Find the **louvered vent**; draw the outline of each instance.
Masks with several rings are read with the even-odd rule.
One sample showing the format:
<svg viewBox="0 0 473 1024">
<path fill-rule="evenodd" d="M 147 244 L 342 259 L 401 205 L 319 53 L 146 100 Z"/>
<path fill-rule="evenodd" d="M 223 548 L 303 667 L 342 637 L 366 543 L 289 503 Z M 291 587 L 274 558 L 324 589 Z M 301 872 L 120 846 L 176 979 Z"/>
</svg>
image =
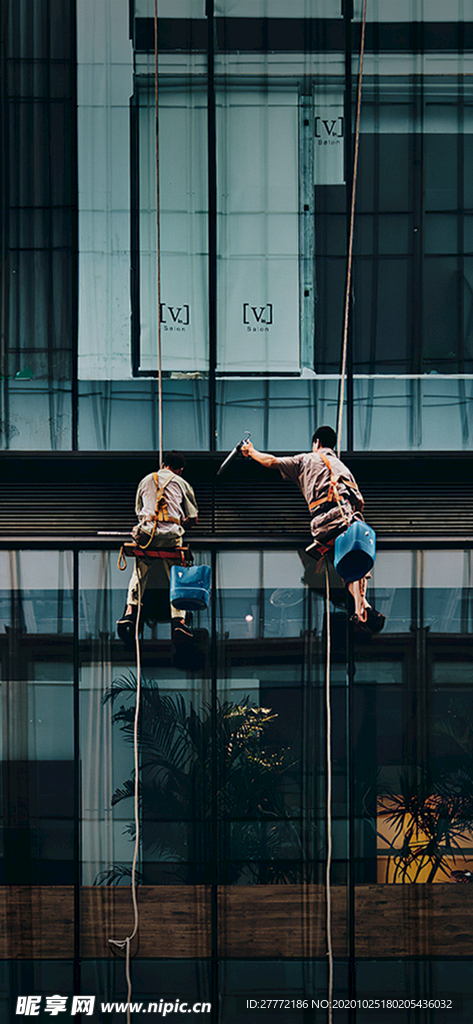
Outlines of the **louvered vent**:
<svg viewBox="0 0 473 1024">
<path fill-rule="evenodd" d="M 95 539 L 103 531 L 129 532 L 135 521 L 134 500 L 137 481 L 153 468 L 149 459 L 103 455 L 100 459 L 83 456 L 55 458 L 24 456 L 14 460 L 8 452 L 2 462 L 3 478 L 0 484 L 0 527 L 4 544 L 7 538 Z M 449 467 L 450 480 L 433 480 L 422 458 L 403 469 L 402 459 L 397 460 L 394 473 L 390 459 L 364 462 L 359 456 L 350 463 L 358 479 L 366 501 L 366 517 L 379 536 L 467 537 L 473 534 L 473 476 L 470 462 L 460 461 L 453 479 L 451 457 L 443 463 Z M 200 510 L 198 536 L 305 538 L 309 536 L 309 518 L 304 500 L 295 487 L 254 464 L 239 464 L 221 478 L 215 476 L 218 458 L 204 457 L 190 460 L 188 477 L 195 488 Z"/>
</svg>

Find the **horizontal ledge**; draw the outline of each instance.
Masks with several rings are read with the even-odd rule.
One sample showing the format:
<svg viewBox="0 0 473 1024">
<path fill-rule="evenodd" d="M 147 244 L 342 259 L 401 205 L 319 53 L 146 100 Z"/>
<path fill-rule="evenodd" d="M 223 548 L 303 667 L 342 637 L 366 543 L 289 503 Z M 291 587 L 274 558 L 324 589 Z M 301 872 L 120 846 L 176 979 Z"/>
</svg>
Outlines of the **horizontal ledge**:
<svg viewBox="0 0 473 1024">
<path fill-rule="evenodd" d="M 270 380 L 274 379 L 301 380 L 305 382 L 310 381 L 338 381 L 342 378 L 340 373 L 326 374 L 310 370 L 305 374 L 301 371 L 248 371 L 243 373 L 242 371 L 218 370 L 214 374 L 217 380 L 223 380 L 244 381 L 248 379 Z M 409 373 L 388 373 L 375 374 L 363 373 L 353 373 L 352 380 L 366 380 L 370 381 L 385 380 L 430 382 L 435 381 L 468 381 L 473 380 L 473 373 L 427 373 L 423 374 Z M 207 371 L 165 371 L 162 375 L 163 379 L 174 381 L 196 380 L 209 381 L 209 375 Z M 136 370 L 133 374 L 133 379 L 154 380 L 159 378 L 159 369 L 149 369 L 147 370 Z M 123 378 L 123 383 L 129 383 L 129 378 Z M 90 397 L 85 394 L 81 398 Z M 340 255 L 340 259 L 346 258 Z"/>
<path fill-rule="evenodd" d="M 31 534 L 6 536 L 0 537 L 0 550 L 8 550 L 12 548 L 70 549 L 109 550 L 117 549 L 122 544 L 130 541 L 130 533 L 124 533 L 113 537 L 107 536 L 73 535 L 69 536 L 62 534 L 48 536 Z M 306 537 L 275 535 L 243 536 L 239 535 L 225 536 L 199 536 L 188 538 L 193 550 L 231 549 L 255 549 L 268 548 L 298 550 L 307 547 L 311 540 L 308 532 Z M 420 549 L 434 549 L 453 550 L 473 547 L 473 535 L 453 537 L 413 535 L 392 536 L 377 534 L 377 550 Z"/>
<path fill-rule="evenodd" d="M 10 461 L 26 460 L 41 462 L 74 461 L 133 460 L 134 462 L 157 461 L 157 449 L 145 449 L 137 451 L 132 449 L 90 450 L 56 450 L 52 451 L 31 449 L 27 450 L 4 449 L 0 451 L 0 459 Z M 360 449 L 342 449 L 341 454 L 343 459 L 355 459 L 361 462 L 370 462 L 381 459 L 389 461 L 398 460 L 410 462 L 416 460 L 449 460 L 447 461 L 473 459 L 473 449 L 395 449 L 391 450 L 381 449 L 368 450 Z M 183 453 L 189 463 L 202 463 L 223 460 L 230 450 L 229 446 L 215 450 L 198 450 L 184 449 Z M 295 449 L 274 449 L 273 454 L 280 458 L 294 455 Z M 311 442 L 308 434 L 302 441 Z M 243 425 L 239 434 L 243 435 L 245 429 Z M 303 451 L 302 447 L 296 451 Z M 240 440 L 239 436 L 235 439 Z"/>
</svg>

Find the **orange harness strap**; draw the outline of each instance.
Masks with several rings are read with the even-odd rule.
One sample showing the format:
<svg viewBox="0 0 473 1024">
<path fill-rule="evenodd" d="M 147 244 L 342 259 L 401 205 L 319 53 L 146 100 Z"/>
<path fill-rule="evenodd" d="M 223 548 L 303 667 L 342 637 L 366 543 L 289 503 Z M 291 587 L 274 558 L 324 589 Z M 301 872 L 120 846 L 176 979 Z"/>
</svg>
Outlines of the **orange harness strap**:
<svg viewBox="0 0 473 1024">
<path fill-rule="evenodd" d="M 158 474 L 154 472 L 153 477 L 157 490 L 157 494 L 155 512 L 154 516 L 152 517 L 155 522 L 169 522 L 175 524 L 180 525 L 180 518 L 174 518 L 169 516 L 167 502 L 165 496 L 165 491 L 168 481 L 163 487 L 159 488 Z"/>
<path fill-rule="evenodd" d="M 333 499 L 328 499 L 330 497 L 326 496 L 309 503 L 309 509 L 311 512 L 318 507 L 324 504 L 333 503 Z"/>
<path fill-rule="evenodd" d="M 330 483 L 328 492 L 326 496 L 309 503 L 309 510 L 312 512 L 318 507 L 324 504 L 338 504 L 342 516 L 348 527 L 350 521 L 347 517 L 342 507 L 342 500 L 339 493 L 337 485 L 341 481 L 358 495 L 361 502 L 361 496 L 355 484 L 348 478 L 336 476 L 328 458 L 320 451 L 316 452 L 320 457 L 329 471 L 330 475 Z"/>
<path fill-rule="evenodd" d="M 180 520 L 169 516 L 167 502 L 165 496 L 165 489 L 169 481 L 159 489 L 158 473 L 153 473 L 153 477 L 157 490 L 155 513 L 151 518 L 153 522 L 153 526 L 149 541 L 142 548 L 143 551 L 149 547 L 154 537 L 156 530 L 157 522 L 170 522 L 180 526 Z"/>
</svg>

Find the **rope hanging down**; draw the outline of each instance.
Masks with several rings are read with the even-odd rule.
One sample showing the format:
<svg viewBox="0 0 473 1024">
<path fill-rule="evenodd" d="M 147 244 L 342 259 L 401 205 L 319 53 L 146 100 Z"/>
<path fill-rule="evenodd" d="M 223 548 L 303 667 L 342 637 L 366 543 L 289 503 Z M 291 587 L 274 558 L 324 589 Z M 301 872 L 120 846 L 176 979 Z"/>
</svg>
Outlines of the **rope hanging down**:
<svg viewBox="0 0 473 1024">
<path fill-rule="evenodd" d="M 134 793 L 134 808 L 135 842 L 131 873 L 131 889 L 133 908 L 133 927 L 131 933 L 123 940 L 109 939 L 110 944 L 126 951 L 127 1006 L 127 1024 L 131 1024 L 130 1009 L 132 990 L 130 961 L 132 941 L 138 933 L 139 916 L 136 887 L 136 873 L 140 841 L 139 800 L 139 750 L 138 741 L 141 695 L 141 659 L 139 635 L 141 604 L 141 587 L 138 579 L 138 608 L 135 629 L 137 684 L 133 739 L 135 780 Z M 325 678 L 327 782 L 326 801 L 327 845 L 326 880 L 326 926 L 328 969 L 328 1022 L 332 1023 L 333 969 L 333 956 L 331 922 L 331 891 L 332 829 L 331 813 L 332 801 L 330 666 L 331 652 L 330 613 L 330 590 L 328 568 L 326 567 L 326 662 Z M 340 457 L 346 369 L 353 253 L 354 219 L 358 165 L 362 86 L 367 0 L 363 0 L 363 11 L 357 98 L 354 157 L 350 215 L 342 352 L 341 379 L 337 429 L 338 437 L 337 453 Z M 158 351 L 158 409 L 159 467 L 162 463 L 163 451 L 162 355 L 161 330 L 160 211 L 159 162 L 159 94 L 158 71 L 158 19 L 157 0 L 154 4 L 155 105 L 156 173 L 156 239 L 157 261 L 157 329 Z"/>
<path fill-rule="evenodd" d="M 346 371 L 350 304 L 353 256 L 353 247 L 355 207 L 358 166 L 359 146 L 361 111 L 361 101 L 364 57 L 367 0 L 363 0 L 363 6 L 359 69 L 357 95 L 353 172 L 350 211 L 346 285 L 344 313 L 341 371 L 341 379 L 337 431 L 338 438 L 337 447 L 337 454 L 340 458 Z"/>
<path fill-rule="evenodd" d="M 332 841 L 332 772 L 331 749 L 331 697 L 330 674 L 331 646 L 330 617 L 330 591 L 328 565 L 326 568 L 326 656 L 325 679 L 326 729 L 326 808 L 327 852 L 325 885 L 326 891 L 326 935 L 328 966 L 328 1013 L 327 1018 L 328 1024 L 332 1024 L 333 972 L 331 885 Z M 366 24 L 367 0 L 363 0 L 359 71 L 358 78 L 354 149 L 347 262 L 347 268 L 342 345 L 341 376 L 337 430 L 337 454 L 340 459 L 347 355 L 352 273 L 354 228 L 361 114 L 361 103 Z"/>
<path fill-rule="evenodd" d="M 162 390 L 162 356 L 161 333 L 161 271 L 160 248 L 160 194 L 159 171 L 159 93 L 158 70 L 158 11 L 157 6 L 158 0 L 154 1 L 154 45 L 155 67 L 155 160 L 156 186 L 156 238 L 157 260 L 157 329 L 158 351 L 158 425 L 159 447 L 159 468 L 161 467 L 163 454 L 163 413 Z"/>
<path fill-rule="evenodd" d="M 127 1024 L 131 1023 L 130 1008 L 132 993 L 131 968 L 130 964 L 131 954 L 131 943 L 137 934 L 139 925 L 139 917 L 136 886 L 136 870 L 139 853 L 140 839 L 139 798 L 139 749 L 138 744 L 139 722 L 141 699 L 141 658 L 139 634 L 141 606 L 141 581 L 138 569 L 138 607 L 135 628 L 135 637 L 137 680 L 133 738 L 134 764 L 134 815 L 135 837 L 134 852 L 131 873 L 131 891 L 133 907 L 133 928 L 130 934 L 123 940 L 108 939 L 110 944 L 121 950 L 125 950 L 125 954 L 127 989 Z"/>
<path fill-rule="evenodd" d="M 133 738 L 134 764 L 134 815 L 135 841 L 131 872 L 131 892 L 133 908 L 133 927 L 131 933 L 122 940 L 109 939 L 110 944 L 121 950 L 125 950 L 127 990 L 127 1024 L 131 1022 L 130 1006 L 132 995 L 131 964 L 131 944 L 138 932 L 139 924 L 139 915 L 137 895 L 136 874 L 140 843 L 139 790 L 139 725 L 141 698 L 141 657 L 139 633 L 141 608 L 141 580 L 138 571 L 138 607 L 135 627 L 136 673 L 137 683 Z M 161 311 L 161 272 L 160 249 L 160 197 L 159 174 L 159 94 L 158 71 L 158 3 L 154 1 L 154 45 L 155 67 L 155 126 L 156 222 L 157 276 L 157 330 L 158 352 L 158 426 L 159 448 L 159 469 L 162 465 L 163 453 L 163 421 L 162 376 Z"/>
<path fill-rule="evenodd" d="M 327 850 L 325 888 L 326 888 L 326 937 L 328 964 L 328 990 L 327 994 L 328 1004 L 328 1024 L 332 1023 L 333 969 L 331 895 L 332 830 L 332 770 L 331 747 L 331 709 L 330 686 L 331 639 L 330 616 L 330 588 L 328 564 L 325 568 L 326 580 L 326 611 L 325 615 L 326 629 L 325 699 L 326 715 L 326 814 Z"/>
</svg>

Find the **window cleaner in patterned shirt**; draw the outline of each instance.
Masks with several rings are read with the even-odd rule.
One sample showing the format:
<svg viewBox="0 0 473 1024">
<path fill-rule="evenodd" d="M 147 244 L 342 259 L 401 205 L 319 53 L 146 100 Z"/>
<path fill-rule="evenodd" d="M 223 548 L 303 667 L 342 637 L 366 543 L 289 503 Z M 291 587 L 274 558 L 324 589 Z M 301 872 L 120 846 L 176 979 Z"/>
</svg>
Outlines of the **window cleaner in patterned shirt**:
<svg viewBox="0 0 473 1024">
<path fill-rule="evenodd" d="M 333 541 L 356 520 L 363 520 L 364 501 L 353 475 L 335 454 L 337 438 L 336 432 L 329 426 L 321 426 L 315 432 L 312 439 L 312 451 L 282 458 L 257 451 L 249 440 L 241 449 L 243 455 L 251 458 L 268 468 L 278 468 L 283 478 L 292 481 L 301 491 L 308 505 L 311 516 L 311 531 L 314 542 L 306 549 L 315 559 L 327 554 L 333 557 Z M 353 599 L 355 621 L 368 632 L 378 632 L 384 627 L 385 617 L 370 606 L 365 597 L 366 578 L 346 585 Z"/>
</svg>

